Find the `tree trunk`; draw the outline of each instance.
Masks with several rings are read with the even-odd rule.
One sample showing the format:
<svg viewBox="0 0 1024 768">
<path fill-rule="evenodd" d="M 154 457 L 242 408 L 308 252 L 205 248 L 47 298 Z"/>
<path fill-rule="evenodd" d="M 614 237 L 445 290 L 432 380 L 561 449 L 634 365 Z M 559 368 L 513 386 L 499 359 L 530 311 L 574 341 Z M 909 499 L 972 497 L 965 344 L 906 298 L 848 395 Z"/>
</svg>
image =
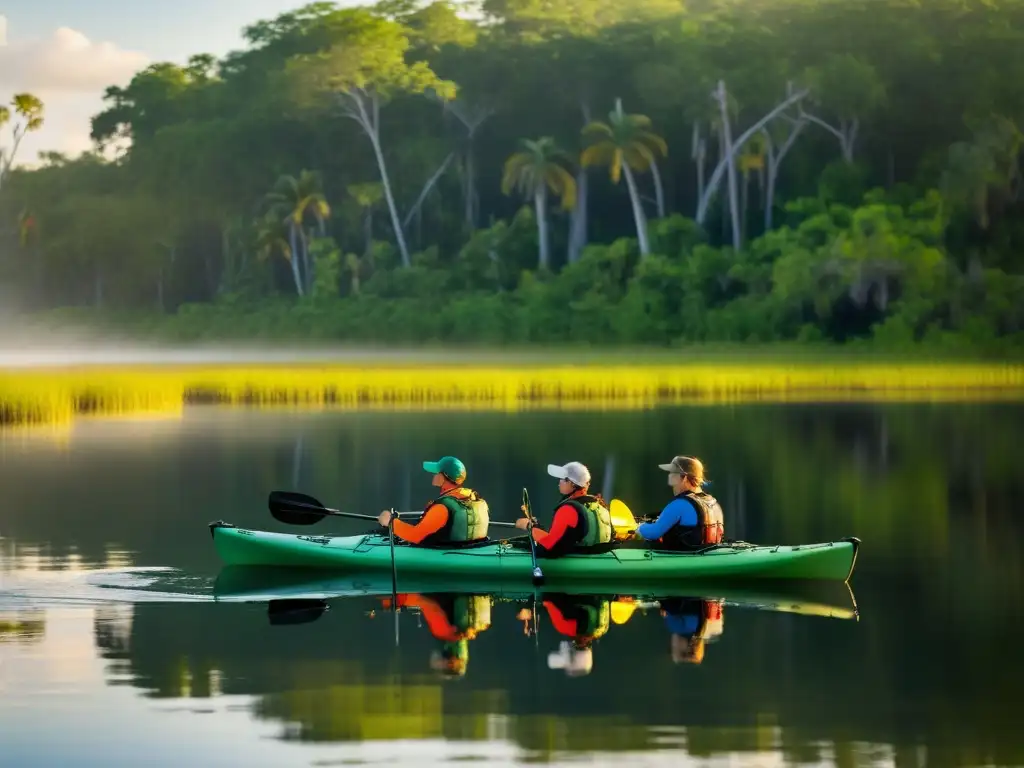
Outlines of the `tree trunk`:
<svg viewBox="0 0 1024 768">
<path fill-rule="evenodd" d="M 411 267 L 411 258 L 397 209 L 379 138 L 379 100 L 376 94 L 366 97 L 361 93 L 350 93 L 346 94 L 354 103 L 356 110 L 354 117 L 363 129 L 371 143 L 378 168 L 397 244 L 401 255 L 403 266 Z M 367 110 L 366 100 L 368 97 L 372 111 L 372 116 Z"/>
<path fill-rule="evenodd" d="M 587 244 L 588 238 L 588 204 L 589 176 L 586 168 L 580 167 L 576 177 L 577 193 L 576 204 L 571 216 L 570 234 L 567 258 L 568 263 L 575 263 L 580 257 Z M 591 122 L 591 112 L 587 103 L 580 103 L 584 127 Z"/>
<path fill-rule="evenodd" d="M 310 239 L 308 233 L 300 225 L 299 230 L 299 235 L 304 271 L 304 278 L 305 294 L 309 296 L 312 292 L 312 288 L 314 273 L 314 267 L 310 250 Z"/>
<path fill-rule="evenodd" d="M 804 90 L 790 96 L 775 107 L 737 138 L 733 146 L 733 152 L 748 141 L 753 134 L 760 130 L 785 109 L 805 97 L 808 92 Z M 722 176 L 725 172 L 727 165 L 725 158 L 720 158 L 699 202 L 695 216 L 695 222 L 703 225 L 711 199 L 717 191 Z"/>
<path fill-rule="evenodd" d="M 734 146 L 731 134 L 731 128 L 728 113 L 727 95 L 724 81 L 719 80 L 717 91 L 722 121 L 722 127 L 726 149 L 726 157 L 728 176 L 729 205 L 732 218 L 732 236 L 733 246 L 736 251 L 740 250 L 742 245 L 738 214 L 738 198 Z"/>
<path fill-rule="evenodd" d="M 549 269 L 550 265 L 549 260 L 549 251 L 548 230 L 546 216 L 546 203 L 547 191 L 545 186 L 540 186 L 535 193 L 535 214 L 537 222 L 539 243 L 539 257 L 538 268 L 542 270 Z"/>
<path fill-rule="evenodd" d="M 457 154 L 453 150 L 439 166 L 424 186 L 419 196 L 414 204 L 410 209 L 402 223 L 403 228 L 407 228 L 412 220 L 420 211 L 423 203 L 429 193 L 442 176 Z"/>
<path fill-rule="evenodd" d="M 475 210 L 474 201 L 475 195 L 474 172 L 474 160 L 472 142 L 471 138 L 467 147 L 465 160 L 466 164 L 465 205 L 465 220 L 470 234 L 476 229 L 475 220 Z"/>
<path fill-rule="evenodd" d="M 366 206 L 364 214 L 364 229 L 365 247 L 364 254 L 366 257 L 370 257 L 372 250 L 372 207 Z"/>
<path fill-rule="evenodd" d="M 705 188 L 706 152 L 706 143 L 700 132 L 700 125 L 698 121 L 694 121 L 692 138 L 691 157 L 694 161 L 696 166 L 697 180 L 697 197 L 698 201 L 703 197 Z"/>
<path fill-rule="evenodd" d="M 801 119 L 795 124 L 781 147 L 776 151 L 767 128 L 762 128 L 762 132 L 766 140 L 767 153 L 767 184 L 765 206 L 765 232 L 770 231 L 773 225 L 773 212 L 776 186 L 781 165 L 784 159 L 807 124 L 807 120 Z"/>
<path fill-rule="evenodd" d="M 301 255 L 299 251 L 298 228 L 294 223 L 289 223 L 290 263 L 298 297 L 304 297 L 304 283 L 300 273 L 299 262 Z"/>
<path fill-rule="evenodd" d="M 623 170 L 626 180 L 631 200 L 637 233 L 639 247 L 642 258 L 649 255 L 649 244 L 646 219 L 642 206 L 634 176 L 628 164 L 623 162 Z"/>
<path fill-rule="evenodd" d="M 580 168 L 576 176 L 577 193 L 576 204 L 572 214 L 569 242 L 568 257 L 568 263 L 574 263 L 578 261 L 587 243 L 588 190 L 589 186 L 586 168 Z"/>
<path fill-rule="evenodd" d="M 651 170 L 655 188 L 657 216 L 660 220 L 665 217 L 665 204 L 663 187 L 657 162 L 651 162 Z"/>
<path fill-rule="evenodd" d="M 749 204 L 750 173 L 746 170 L 743 174 L 743 179 L 742 194 L 740 206 L 740 217 L 741 237 L 742 241 L 746 241 L 747 235 L 747 220 Z"/>
</svg>

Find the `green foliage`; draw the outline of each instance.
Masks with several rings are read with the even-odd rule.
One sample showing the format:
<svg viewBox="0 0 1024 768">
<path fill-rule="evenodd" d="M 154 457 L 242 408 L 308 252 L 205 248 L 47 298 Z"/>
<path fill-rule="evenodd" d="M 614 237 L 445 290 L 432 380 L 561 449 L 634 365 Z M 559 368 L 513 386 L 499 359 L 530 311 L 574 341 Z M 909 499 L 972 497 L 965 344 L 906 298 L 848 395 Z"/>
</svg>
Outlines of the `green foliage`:
<svg viewBox="0 0 1024 768">
<path fill-rule="evenodd" d="M 111 87 L 92 127 L 97 145 L 123 148 L 118 160 L 48 154 L 36 169 L 8 169 L 0 156 L 0 277 L 26 310 L 97 304 L 112 311 L 169 312 L 144 328 L 167 335 L 304 336 L 380 342 L 429 340 L 669 345 L 695 341 L 861 341 L 897 347 L 920 343 L 1004 351 L 1021 343 L 1024 238 L 1021 167 L 1024 90 L 1012 67 L 1024 61 L 1024 11 L 1017 0 L 931 0 L 925 5 L 887 0 L 768 0 L 762 3 L 581 0 L 484 0 L 479 19 L 454 2 L 385 1 L 353 9 L 319 1 L 245 28 L 246 47 L 221 59 L 198 53 L 183 65 L 155 62 L 122 87 Z M 730 135 L 735 142 L 790 93 L 809 92 L 737 147 L 740 244 L 734 249 L 723 165 L 727 127 L 710 93 L 724 81 Z M 0 129 L 35 130 L 44 116 L 40 101 L 23 93 L 0 111 Z"/>
</svg>

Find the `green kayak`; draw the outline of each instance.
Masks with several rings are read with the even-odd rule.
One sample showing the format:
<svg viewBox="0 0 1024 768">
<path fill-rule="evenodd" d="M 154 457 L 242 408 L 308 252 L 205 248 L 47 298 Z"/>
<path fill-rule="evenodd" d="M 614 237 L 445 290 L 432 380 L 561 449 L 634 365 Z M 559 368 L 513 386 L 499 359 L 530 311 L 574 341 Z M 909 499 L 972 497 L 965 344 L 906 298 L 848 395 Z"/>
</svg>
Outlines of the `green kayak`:
<svg viewBox="0 0 1024 768">
<path fill-rule="evenodd" d="M 853 572 L 860 543 L 855 537 L 838 541 L 791 546 L 758 546 L 742 543 L 715 546 L 691 553 L 652 550 L 644 542 L 628 542 L 602 554 L 576 554 L 539 561 L 548 582 L 611 578 L 618 580 L 708 580 L 731 579 L 831 580 L 848 581 Z M 244 529 L 219 521 L 209 525 L 219 557 L 228 565 L 305 567 L 346 571 L 391 571 L 391 556 L 388 538 L 382 535 L 328 536 L 285 534 Z M 529 546 L 524 537 L 507 540 L 492 540 L 473 545 L 447 549 L 396 544 L 394 557 L 397 573 L 405 575 L 441 575 L 471 579 L 532 580 L 532 564 Z"/>
</svg>

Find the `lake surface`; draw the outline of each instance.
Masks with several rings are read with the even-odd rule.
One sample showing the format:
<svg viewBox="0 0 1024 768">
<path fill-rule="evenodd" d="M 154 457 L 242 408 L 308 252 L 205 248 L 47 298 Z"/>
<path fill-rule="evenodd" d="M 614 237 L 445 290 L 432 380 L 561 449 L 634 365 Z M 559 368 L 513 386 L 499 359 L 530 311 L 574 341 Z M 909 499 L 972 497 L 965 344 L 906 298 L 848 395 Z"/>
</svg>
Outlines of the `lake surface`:
<svg viewBox="0 0 1024 768">
<path fill-rule="evenodd" d="M 280 766 L 477 764 L 786 765 L 941 767 L 1024 764 L 1024 738 L 1018 726 L 1024 681 L 1022 598 L 1024 590 L 1024 479 L 1017 446 L 1024 424 L 1024 405 L 711 406 L 638 412 L 416 413 L 325 413 L 189 408 L 181 420 L 87 420 L 63 430 L 0 433 L 0 766 Z M 488 498 L 495 519 L 514 519 L 524 484 L 537 510 L 550 509 L 558 495 L 545 464 L 580 459 L 592 468 L 595 488 L 626 501 L 637 514 L 656 512 L 670 493 L 657 466 L 678 452 L 700 455 L 726 512 L 728 537 L 761 543 L 799 543 L 857 536 L 864 542 L 851 584 L 798 600 L 769 594 L 685 603 L 708 618 L 700 663 L 679 653 L 671 622 L 679 603 L 616 601 L 606 633 L 593 644 L 590 674 L 568 674 L 559 664 L 563 640 L 547 606 L 503 597 L 471 601 L 482 628 L 463 648 L 464 675 L 442 675 L 427 601 L 398 613 L 398 633 L 384 597 L 334 599 L 325 613 L 306 623 L 271 625 L 266 603 L 213 602 L 219 565 L 205 524 L 218 518 L 249 528 L 286 530 L 267 513 L 266 496 L 273 489 L 302 489 L 334 507 L 368 513 L 422 507 L 432 488 L 419 463 L 449 453 L 464 459 L 470 484 Z M 369 525 L 328 519 L 307 532 L 356 534 Z M 799 601 L 831 616 L 787 612 Z"/>
</svg>

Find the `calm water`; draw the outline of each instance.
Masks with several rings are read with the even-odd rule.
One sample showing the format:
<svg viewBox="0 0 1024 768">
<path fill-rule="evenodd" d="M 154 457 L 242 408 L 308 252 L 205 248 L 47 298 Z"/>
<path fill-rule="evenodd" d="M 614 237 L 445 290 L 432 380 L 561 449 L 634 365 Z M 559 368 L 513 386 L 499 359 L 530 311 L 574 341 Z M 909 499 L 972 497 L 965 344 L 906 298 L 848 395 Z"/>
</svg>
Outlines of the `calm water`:
<svg viewBox="0 0 1024 768">
<path fill-rule="evenodd" d="M 411 414 L 325 414 L 194 409 L 180 421 L 85 421 L 69 432 L 0 435 L 0 766 L 156 766 L 495 763 L 826 765 L 970 766 L 1024 764 L 1024 736 L 1018 733 L 1024 675 L 1021 599 L 1024 583 L 1020 506 L 1024 489 L 1017 442 L 1024 426 L 1024 405 L 706 407 L 641 413 Z M 513 519 L 523 484 L 539 510 L 554 504 L 557 491 L 543 469 L 548 462 L 585 461 L 604 493 L 625 499 L 637 514 L 657 510 L 669 491 L 655 465 L 682 451 L 703 457 L 727 515 L 728 536 L 766 543 L 798 543 L 857 535 L 864 541 L 850 593 L 841 585 L 809 595 L 731 595 L 723 602 L 685 603 L 722 620 L 708 623 L 701 664 L 683 660 L 658 602 L 617 600 L 606 633 L 594 644 L 590 674 L 569 676 L 557 663 L 563 638 L 543 603 L 533 635 L 532 604 L 509 595 L 472 598 L 481 631 L 467 645 L 465 675 L 449 678 L 432 669 L 440 644 L 430 632 L 429 599 L 442 604 L 452 596 L 407 597 L 421 608 L 400 612 L 396 646 L 394 615 L 376 595 L 338 599 L 307 623 L 271 625 L 266 603 L 213 602 L 219 568 L 205 524 L 215 518 L 254 528 L 285 529 L 266 512 L 266 494 L 273 489 L 302 489 L 332 506 L 364 512 L 421 506 L 431 491 L 420 461 L 453 452 L 469 466 L 470 484 L 486 495 L 497 518 Z M 360 533 L 366 524 L 325 521 L 315 532 Z M 816 616 L 779 610 L 799 601 Z"/>
</svg>

